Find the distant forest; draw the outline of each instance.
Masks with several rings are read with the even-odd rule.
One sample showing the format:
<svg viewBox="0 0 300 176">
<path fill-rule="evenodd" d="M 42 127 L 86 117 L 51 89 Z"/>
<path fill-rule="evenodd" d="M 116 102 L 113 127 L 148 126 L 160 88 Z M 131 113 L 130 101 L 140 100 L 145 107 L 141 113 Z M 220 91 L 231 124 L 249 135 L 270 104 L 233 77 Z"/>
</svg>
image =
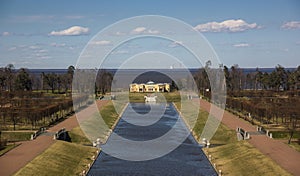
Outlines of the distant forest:
<svg viewBox="0 0 300 176">
<path fill-rule="evenodd" d="M 263 69 L 257 68 L 253 71 L 249 71 L 245 72 L 245 69 L 241 68 L 237 65 L 230 66 L 230 68 L 226 66 L 222 66 L 222 67 L 226 81 L 227 91 L 254 90 L 272 90 L 276 91 L 295 90 L 300 89 L 300 66 L 294 69 L 287 69 L 280 65 L 278 65 L 270 72 L 270 69 L 267 69 L 269 72 L 262 72 Z M 195 80 L 199 89 L 205 89 L 210 88 L 209 80 L 207 74 L 210 70 L 210 63 L 209 60 L 204 68 L 199 69 L 198 73 L 194 74 Z"/>
<path fill-rule="evenodd" d="M 227 91 L 252 90 L 273 90 L 277 91 L 294 90 L 300 89 L 300 66 L 293 69 L 289 68 L 287 69 L 279 65 L 272 69 L 257 68 L 255 69 L 247 69 L 241 68 L 237 65 L 230 66 L 232 67 L 222 66 L 226 80 Z M 64 70 L 65 69 L 44 69 L 32 70 L 24 68 L 17 69 L 16 70 L 12 64 L 9 64 L 5 67 L 0 68 L 0 91 L 22 91 L 43 90 L 50 91 L 53 93 L 66 93 L 71 90 L 72 82 L 72 78 L 75 70 L 75 66 L 70 66 Z M 110 91 L 113 76 L 116 70 L 110 69 L 107 70 L 101 69 L 98 73 L 95 85 L 95 91 L 104 94 Z M 200 93 L 201 92 L 206 89 L 210 89 L 210 83 L 207 74 L 211 69 L 209 60 L 204 67 L 199 69 L 192 69 L 191 71 Z M 143 78 L 137 79 L 137 82 L 146 82 L 154 78 L 159 81 L 169 82 L 173 81 L 167 76 L 157 73 L 149 72 L 148 78 L 146 73 Z"/>
</svg>

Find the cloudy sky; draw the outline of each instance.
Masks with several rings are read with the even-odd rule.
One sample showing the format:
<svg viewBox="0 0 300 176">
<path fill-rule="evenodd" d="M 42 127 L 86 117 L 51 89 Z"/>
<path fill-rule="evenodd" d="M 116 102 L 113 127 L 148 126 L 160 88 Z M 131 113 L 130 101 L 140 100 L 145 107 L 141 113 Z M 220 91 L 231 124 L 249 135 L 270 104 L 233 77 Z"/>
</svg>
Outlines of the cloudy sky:
<svg viewBox="0 0 300 176">
<path fill-rule="evenodd" d="M 98 1 L 71 1 L 47 0 L 41 1 L 1 0 L 0 5 L 0 68 L 10 63 L 14 64 L 16 68 L 24 67 L 31 68 L 66 68 L 70 65 L 75 65 L 82 51 L 90 40 L 101 30 L 117 21 L 136 16 L 145 15 L 161 15 L 179 19 L 192 26 L 194 30 L 201 32 L 215 50 L 221 62 L 229 66 L 237 64 L 241 67 L 273 67 L 279 64 L 285 67 L 295 67 L 300 65 L 300 0 L 278 0 L 220 1 L 212 0 L 202 1 L 196 0 L 192 1 L 160 0 L 142 1 L 132 0 L 124 1 L 120 0 Z M 138 53 L 140 43 L 146 43 L 133 41 L 126 47 L 121 47 L 111 53 L 114 60 L 130 57 L 130 53 Z M 134 26 L 129 34 L 133 35 L 142 33 L 154 35 L 160 35 L 161 31 L 143 26 Z M 182 41 L 175 41 L 168 44 L 164 42 L 156 43 L 152 50 L 166 46 L 171 49 L 183 44 Z M 112 45 L 112 40 L 105 40 L 93 41 L 95 45 L 103 46 Z M 122 31 L 117 31 L 115 35 L 123 35 Z"/>
</svg>

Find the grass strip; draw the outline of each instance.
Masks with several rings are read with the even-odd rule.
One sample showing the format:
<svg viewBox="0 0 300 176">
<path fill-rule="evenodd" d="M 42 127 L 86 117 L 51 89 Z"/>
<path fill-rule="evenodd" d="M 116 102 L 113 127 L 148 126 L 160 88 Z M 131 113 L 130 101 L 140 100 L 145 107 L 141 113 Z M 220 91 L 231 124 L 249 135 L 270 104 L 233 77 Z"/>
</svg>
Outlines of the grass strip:
<svg viewBox="0 0 300 176">
<path fill-rule="evenodd" d="M 281 176 L 290 175 L 287 171 L 283 169 L 270 158 L 262 153 L 246 141 L 238 141 L 235 130 L 230 129 L 221 123 L 218 128 L 214 136 L 210 142 L 211 146 L 209 149 L 203 148 L 204 151 L 207 156 L 209 155 L 213 156 L 211 162 L 216 164 L 216 170 L 222 169 L 222 175 L 241 175 L 245 176 L 260 175 L 276 175 Z M 199 116 L 193 129 L 193 134 L 198 141 L 201 139 L 199 139 L 208 117 L 208 112 L 201 110 L 199 112 Z M 184 118 L 189 122 L 189 115 L 185 114 Z M 198 105 L 191 103 L 189 108 L 194 108 L 192 107 Z M 177 107 L 181 104 L 175 103 Z"/>
<path fill-rule="evenodd" d="M 95 154 L 97 149 L 77 144 L 62 141 L 58 141 L 40 155 L 38 156 L 15 174 L 16 176 L 20 175 L 50 175 L 48 176 L 57 175 L 79 175 L 82 171 L 87 169 L 87 164 L 92 162 L 91 157 Z"/>
</svg>

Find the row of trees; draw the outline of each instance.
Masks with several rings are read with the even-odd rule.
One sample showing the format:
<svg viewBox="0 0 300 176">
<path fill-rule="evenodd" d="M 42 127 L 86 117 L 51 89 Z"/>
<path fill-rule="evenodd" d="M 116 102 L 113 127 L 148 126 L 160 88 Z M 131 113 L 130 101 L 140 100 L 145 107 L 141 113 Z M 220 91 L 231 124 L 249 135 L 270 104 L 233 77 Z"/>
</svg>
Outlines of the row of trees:
<svg viewBox="0 0 300 176">
<path fill-rule="evenodd" d="M 35 93 L 27 91 L 24 91 L 16 93 L 11 93 L 3 92 L 2 95 L 0 105 L 0 115 L 1 129 L 9 130 L 12 125 L 14 130 L 16 130 L 16 126 L 25 126 L 23 127 L 31 126 L 32 129 L 38 128 L 42 126 L 47 126 L 68 115 L 73 112 L 73 106 L 74 104 L 76 109 L 87 104 L 88 96 L 79 96 L 71 98 L 72 97 L 58 97 L 54 98 L 50 96 L 46 96 L 42 93 Z"/>
<path fill-rule="evenodd" d="M 100 93 L 100 94 L 104 95 L 105 93 L 110 92 L 111 88 L 111 86 L 113 79 L 113 75 L 109 72 L 108 72 L 105 70 L 99 70 L 99 71 L 96 78 L 95 89 L 96 95 Z"/>
<path fill-rule="evenodd" d="M 58 93 L 62 92 L 67 93 L 69 89 L 70 91 L 72 88 L 72 81 L 75 69 L 74 66 L 69 66 L 66 74 L 65 74 L 47 73 L 49 74 L 42 73 L 42 83 L 43 81 L 42 88 L 43 90 L 46 89 L 50 88 L 53 94 L 55 90 L 58 90 Z"/>
<path fill-rule="evenodd" d="M 300 89 L 300 66 L 293 70 L 286 69 L 280 65 L 277 65 L 273 71 L 268 73 L 269 72 L 263 72 L 258 68 L 253 72 L 245 73 L 244 70 L 237 65 L 234 65 L 229 68 L 226 66 L 220 65 L 220 69 L 214 69 L 210 68 L 211 62 L 207 60 L 205 67 L 200 69 L 194 76 L 200 93 L 203 93 L 207 89 L 211 89 L 212 80 L 209 80 L 208 73 L 217 71 L 223 68 L 224 77 L 225 75 L 227 91 L 231 91 L 252 90 L 273 90 L 277 91 L 282 90 L 295 90 Z M 214 75 L 213 73 L 209 76 Z"/>
<path fill-rule="evenodd" d="M 26 68 L 21 68 L 16 70 L 12 64 L 10 64 L 5 67 L 0 69 L 0 90 L 12 92 L 13 91 L 22 91 L 41 90 L 45 90 L 49 91 L 49 90 L 53 93 L 57 92 L 58 93 L 66 93 L 70 90 L 72 90 L 72 82 L 75 69 L 74 66 L 69 66 L 66 73 L 62 74 L 54 73 L 55 72 L 49 73 L 43 73 L 39 75 L 32 73 Z M 110 91 L 113 78 L 112 74 L 103 69 L 100 70 L 78 70 L 78 72 L 82 72 L 84 76 L 82 79 L 91 82 L 95 81 L 95 94 L 104 94 Z M 95 77 L 96 74 L 96 80 L 91 80 L 92 77 Z"/>
<path fill-rule="evenodd" d="M 284 90 L 295 90 L 300 88 L 300 65 L 296 70 L 292 71 L 286 69 L 280 65 L 277 65 L 273 71 L 269 73 L 260 71 L 257 67 L 255 72 L 245 74 L 241 68 L 237 65 L 233 65 L 230 69 L 224 65 L 224 72 L 226 79 L 227 89 L 230 91 L 234 91 L 246 89 L 255 90 L 261 89 L 266 90 L 277 90 L 275 91 Z"/>
<path fill-rule="evenodd" d="M 274 123 L 275 124 L 280 124 L 289 125 L 293 118 L 300 115 L 300 99 L 295 97 L 291 98 L 267 97 L 257 97 L 248 99 L 242 98 L 244 97 L 239 98 L 233 97 L 227 97 L 226 103 L 228 108 L 233 109 L 240 112 L 244 112 L 248 114 L 249 112 L 251 115 L 251 120 L 255 119 L 259 121 L 263 124 L 265 123 L 268 124 Z M 293 103 L 293 106 L 290 104 Z"/>
<path fill-rule="evenodd" d="M 69 66 L 67 71 L 68 72 L 63 74 L 51 73 L 42 73 L 41 75 L 37 75 L 33 73 L 30 73 L 29 69 L 23 68 L 19 68 L 21 69 L 16 70 L 12 64 L 10 64 L 3 68 L 0 68 L 0 90 L 12 92 L 13 91 L 20 91 L 43 90 L 51 90 L 53 94 L 57 89 L 59 93 L 62 92 L 68 92 L 68 90 L 71 90 L 73 74 L 75 69 L 74 66 Z"/>
<path fill-rule="evenodd" d="M 282 97 L 274 97 L 276 96 L 271 97 L 253 97 L 249 98 L 241 97 L 227 97 L 226 103 L 226 107 L 230 110 L 235 110 L 232 112 L 239 112 L 243 114 L 242 117 L 249 121 L 253 123 L 256 121 L 260 122 L 260 125 L 265 124 L 274 124 L 279 125 L 285 128 L 290 133 L 290 137 L 288 143 L 290 143 L 294 133 L 300 129 L 300 101 L 298 97 L 288 97 L 290 98 Z"/>
</svg>

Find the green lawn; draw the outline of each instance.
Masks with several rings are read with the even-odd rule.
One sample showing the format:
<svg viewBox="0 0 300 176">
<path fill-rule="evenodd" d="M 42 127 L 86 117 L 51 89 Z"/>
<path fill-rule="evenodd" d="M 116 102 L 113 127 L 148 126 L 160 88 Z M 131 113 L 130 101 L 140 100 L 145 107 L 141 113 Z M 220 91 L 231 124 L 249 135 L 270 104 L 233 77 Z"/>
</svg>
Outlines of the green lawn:
<svg viewBox="0 0 300 176">
<path fill-rule="evenodd" d="M 110 101 L 103 107 L 102 107 L 100 111 L 101 117 L 100 117 L 98 112 L 96 112 L 86 119 L 80 123 L 80 125 L 82 129 L 86 136 L 93 141 L 96 141 L 99 137 L 103 143 L 104 142 L 105 142 L 110 131 L 109 129 L 114 125 L 117 120 L 119 116 L 119 115 L 116 111 L 112 102 Z M 121 106 L 121 104 L 116 105 Z M 122 104 L 123 107 L 125 105 L 123 104 Z"/>
<path fill-rule="evenodd" d="M 84 145 L 92 145 L 92 144 L 88 138 L 87 140 L 87 138 L 80 127 L 76 127 L 72 129 L 69 133 L 70 139 L 71 137 L 71 142 L 74 143 Z"/>
<path fill-rule="evenodd" d="M 270 158 L 261 153 L 261 152 L 246 141 L 237 141 L 237 139 L 235 131 L 228 128 L 222 124 L 221 124 L 211 142 L 214 146 L 206 151 L 214 158 L 213 162 L 217 163 L 219 169 L 222 169 L 223 173 L 227 175 L 272 175 L 272 176 L 277 175 L 279 176 L 290 175 L 288 172 L 283 169 Z"/>
<path fill-rule="evenodd" d="M 289 145 L 293 148 L 299 152 L 300 152 L 300 145 L 298 141 L 292 141 Z"/>
<path fill-rule="evenodd" d="M 36 158 L 15 174 L 16 176 L 29 175 L 50 175 L 48 176 L 55 175 L 79 175 L 82 171 L 87 169 L 87 164 L 92 162 L 91 157 L 96 154 L 96 148 L 93 148 L 77 144 L 62 141 L 58 141 L 40 155 L 36 157 Z"/>
<path fill-rule="evenodd" d="M 83 170 L 87 170 L 87 165 L 92 163 L 92 156 L 96 154 L 96 148 L 91 147 L 91 143 L 86 137 L 82 131 L 80 127 L 76 127 L 69 132 L 71 139 L 72 143 L 62 141 L 58 141 L 47 149 L 47 150 L 37 157 L 18 172 L 14 175 L 73 175 L 77 175 L 83 171 Z"/>
<path fill-rule="evenodd" d="M 7 141 L 14 142 L 21 141 L 30 140 L 31 136 L 34 132 L 35 131 L 2 131 L 1 137 L 2 139 L 6 139 Z"/>
<path fill-rule="evenodd" d="M 280 139 L 289 139 L 290 135 L 290 132 L 288 131 L 271 131 L 272 135 L 273 138 Z M 293 139 L 299 139 L 300 137 L 300 131 L 295 131 L 293 137 Z"/>
<path fill-rule="evenodd" d="M 105 122 L 108 126 L 110 128 L 112 127 L 118 118 L 119 116 L 116 111 L 113 103 L 111 101 L 109 102 L 102 108 L 100 112 L 101 116 Z M 119 106 L 123 107 L 124 105 L 119 104 L 115 106 Z"/>
<path fill-rule="evenodd" d="M 180 93 L 177 91 L 173 92 L 169 92 L 159 93 L 129 93 L 129 101 L 132 102 L 145 102 L 144 96 L 151 95 L 156 95 L 157 97 L 157 102 L 165 102 L 163 101 L 172 102 L 179 102 L 181 100 Z"/>
<path fill-rule="evenodd" d="M 223 175 L 235 175 L 239 176 L 241 175 L 245 176 L 260 175 L 268 175 L 272 176 L 277 175 L 283 176 L 284 175 L 291 175 L 283 169 L 278 165 L 271 159 L 263 154 L 261 152 L 246 141 L 237 141 L 236 131 L 230 129 L 221 123 L 216 132 L 214 136 L 210 142 L 212 146 L 209 149 L 205 148 L 203 149 L 207 155 L 211 155 L 213 159 L 211 163 L 216 163 L 218 171 L 221 168 Z M 200 110 L 198 119 L 193 129 L 194 136 L 198 141 L 202 131 L 208 116 L 208 112 Z M 185 116 L 186 121 L 188 121 L 190 117 Z M 196 105 L 191 103 L 191 108 Z M 176 106 L 180 105 L 176 102 Z"/>
</svg>

